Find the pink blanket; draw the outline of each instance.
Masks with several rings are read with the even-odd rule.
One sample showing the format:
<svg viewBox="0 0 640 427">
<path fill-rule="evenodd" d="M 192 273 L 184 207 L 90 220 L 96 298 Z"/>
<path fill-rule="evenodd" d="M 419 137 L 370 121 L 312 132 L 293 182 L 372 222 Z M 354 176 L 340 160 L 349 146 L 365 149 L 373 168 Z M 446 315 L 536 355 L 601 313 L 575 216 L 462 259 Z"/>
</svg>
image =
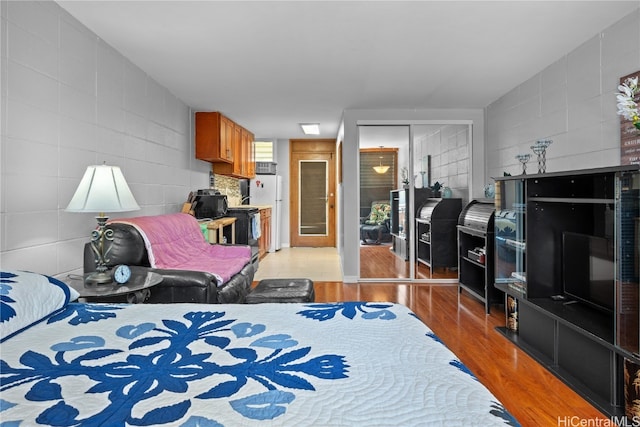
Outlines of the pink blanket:
<svg viewBox="0 0 640 427">
<path fill-rule="evenodd" d="M 211 245 L 206 241 L 197 221 L 193 216 L 181 213 L 163 215 L 116 219 L 108 222 L 129 224 L 136 228 L 143 237 L 148 252 L 150 265 L 155 268 L 168 269 L 179 269 L 209 272 L 216 276 L 219 286 L 228 281 L 233 275 L 237 273 L 250 261 L 251 251 L 249 246 L 237 246 Z"/>
</svg>

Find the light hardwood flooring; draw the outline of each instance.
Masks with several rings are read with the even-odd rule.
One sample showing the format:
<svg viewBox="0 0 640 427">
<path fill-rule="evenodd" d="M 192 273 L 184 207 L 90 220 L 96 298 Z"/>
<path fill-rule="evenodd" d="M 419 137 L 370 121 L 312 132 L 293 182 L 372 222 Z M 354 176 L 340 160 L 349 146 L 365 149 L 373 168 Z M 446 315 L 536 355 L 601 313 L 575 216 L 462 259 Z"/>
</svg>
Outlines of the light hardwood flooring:
<svg viewBox="0 0 640 427">
<path fill-rule="evenodd" d="M 343 275 L 340 259 L 336 248 L 330 247 L 297 247 L 293 248 L 283 248 L 278 251 L 268 254 L 260 260 L 255 280 L 261 280 L 267 278 L 287 278 L 302 277 L 317 281 L 343 281 Z M 361 246 L 361 278 L 404 278 L 409 277 L 409 266 L 407 262 L 390 251 L 390 247 L 385 245 Z M 445 269 L 436 269 L 431 277 L 429 269 L 422 264 L 417 264 L 416 271 L 417 278 L 449 279 L 457 277 L 457 271 Z"/>
<path fill-rule="evenodd" d="M 504 308 L 498 305 L 492 308 L 490 315 L 486 315 L 483 304 L 465 292 L 459 293 L 456 284 L 361 283 L 355 284 L 343 283 L 336 248 L 288 248 L 268 255 L 261 261 L 255 284 L 262 278 L 272 277 L 305 277 L 313 279 L 317 302 L 354 301 L 380 301 L 401 303 L 410 308 L 459 358 L 517 419 L 523 427 L 536 426 L 563 426 L 574 425 L 605 426 L 610 420 L 556 377 L 494 329 L 505 324 Z"/>
</svg>

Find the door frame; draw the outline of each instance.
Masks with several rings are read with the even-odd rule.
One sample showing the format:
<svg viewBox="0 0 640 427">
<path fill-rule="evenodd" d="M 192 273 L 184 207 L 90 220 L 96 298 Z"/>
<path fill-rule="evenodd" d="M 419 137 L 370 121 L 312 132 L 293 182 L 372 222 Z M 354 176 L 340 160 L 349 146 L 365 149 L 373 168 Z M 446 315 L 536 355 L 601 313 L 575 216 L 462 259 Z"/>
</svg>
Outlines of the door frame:
<svg viewBox="0 0 640 427">
<path fill-rule="evenodd" d="M 336 140 L 330 139 L 290 139 L 289 145 L 290 195 L 289 205 L 290 213 L 290 247 L 336 247 L 336 151 Z M 299 209 L 299 177 L 298 160 L 319 160 L 320 156 L 328 157 L 328 193 L 327 198 L 328 208 L 327 228 L 328 236 L 320 238 L 313 236 L 306 237 L 298 235 Z"/>
</svg>

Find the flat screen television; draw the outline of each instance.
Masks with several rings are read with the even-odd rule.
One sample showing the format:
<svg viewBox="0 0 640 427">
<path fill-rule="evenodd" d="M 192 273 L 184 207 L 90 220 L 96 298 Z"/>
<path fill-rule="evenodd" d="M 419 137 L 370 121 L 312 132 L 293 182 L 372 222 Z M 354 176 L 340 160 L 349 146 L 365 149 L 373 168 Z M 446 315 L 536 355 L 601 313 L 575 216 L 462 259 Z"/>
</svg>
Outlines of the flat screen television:
<svg viewBox="0 0 640 427">
<path fill-rule="evenodd" d="M 598 309 L 609 312 L 614 310 L 615 288 L 615 272 L 613 240 L 584 234 L 569 232 L 563 232 L 562 254 L 563 280 L 563 291 L 566 296 L 578 300 Z"/>
</svg>

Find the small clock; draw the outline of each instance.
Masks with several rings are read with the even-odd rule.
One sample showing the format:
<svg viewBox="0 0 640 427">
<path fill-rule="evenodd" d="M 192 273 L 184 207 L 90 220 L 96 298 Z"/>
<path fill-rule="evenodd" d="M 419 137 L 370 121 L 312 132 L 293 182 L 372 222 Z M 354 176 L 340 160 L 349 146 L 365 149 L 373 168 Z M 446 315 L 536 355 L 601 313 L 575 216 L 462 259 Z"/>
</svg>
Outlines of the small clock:
<svg viewBox="0 0 640 427">
<path fill-rule="evenodd" d="M 131 270 L 129 266 L 122 264 L 114 267 L 113 270 L 113 279 L 116 283 L 121 284 L 127 283 L 131 277 Z"/>
</svg>

